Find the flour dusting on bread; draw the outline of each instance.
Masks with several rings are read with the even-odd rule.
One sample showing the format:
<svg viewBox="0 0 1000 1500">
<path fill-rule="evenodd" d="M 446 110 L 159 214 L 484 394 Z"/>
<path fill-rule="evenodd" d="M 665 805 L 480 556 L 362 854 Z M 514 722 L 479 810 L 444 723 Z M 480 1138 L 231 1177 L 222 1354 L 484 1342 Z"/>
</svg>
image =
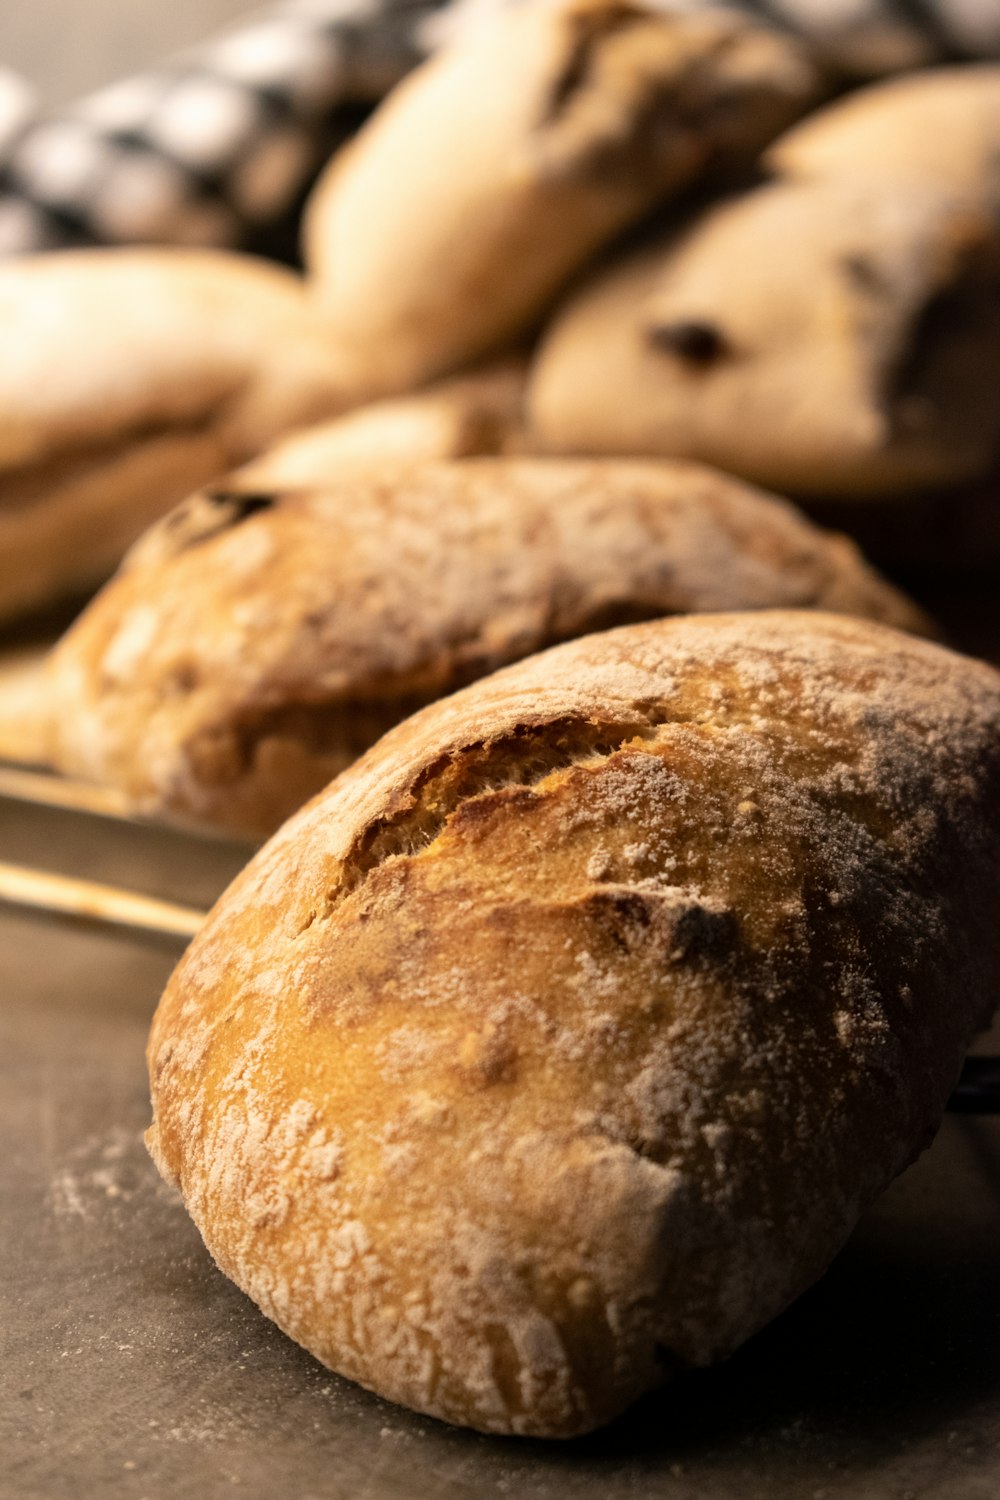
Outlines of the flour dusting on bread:
<svg viewBox="0 0 1000 1500">
<path fill-rule="evenodd" d="M 658 622 L 573 642 L 500 672 L 403 723 L 275 836 L 221 900 L 172 980 L 155 1020 L 149 1053 L 156 1116 L 150 1146 L 184 1197 L 218 1263 L 286 1330 L 337 1370 L 411 1407 L 487 1430 L 567 1436 L 599 1424 L 677 1367 L 723 1357 L 820 1274 L 865 1206 L 931 1137 L 971 1032 L 985 1020 L 1000 981 L 994 914 L 999 886 L 1000 677 L 991 669 L 865 621 L 776 612 Z"/>
</svg>

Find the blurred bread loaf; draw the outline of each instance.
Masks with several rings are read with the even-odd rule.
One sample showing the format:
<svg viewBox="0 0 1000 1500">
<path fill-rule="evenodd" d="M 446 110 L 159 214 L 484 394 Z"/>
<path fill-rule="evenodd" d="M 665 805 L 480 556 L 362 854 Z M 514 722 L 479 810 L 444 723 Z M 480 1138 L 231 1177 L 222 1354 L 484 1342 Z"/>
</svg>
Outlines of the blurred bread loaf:
<svg viewBox="0 0 1000 1500">
<path fill-rule="evenodd" d="M 511 7 L 474 29 L 406 79 L 323 175 L 306 210 L 306 261 L 338 340 L 351 356 L 352 379 L 375 394 L 410 388 L 498 348 L 534 323 L 571 275 L 603 244 L 655 205 L 691 185 L 750 164 L 762 148 L 803 111 L 818 87 L 815 72 L 796 43 L 734 14 L 667 15 L 629 0 L 560 0 Z"/>
<path fill-rule="evenodd" d="M 92 587 L 110 573 L 128 546 L 148 524 L 196 487 L 246 460 L 287 429 L 331 414 L 347 403 L 339 367 L 329 336 L 317 328 L 300 279 L 275 265 L 221 252 L 146 249 L 63 251 L 0 264 L 0 555 L 0 620 Z"/>
<path fill-rule="evenodd" d="M 781 136 L 764 156 L 765 168 L 784 177 L 819 179 L 879 177 L 896 182 L 909 180 L 926 188 L 932 185 L 996 204 L 1000 197 L 1000 65 L 986 64 L 920 70 L 852 93 L 816 111 Z"/>
<path fill-rule="evenodd" d="M 413 392 L 372 402 L 323 423 L 301 429 L 278 441 L 226 480 L 239 488 L 264 486 L 281 489 L 334 483 L 345 465 L 469 458 L 521 451 L 526 445 L 523 409 L 526 368 L 524 362 L 512 359 L 496 362 Z"/>
<path fill-rule="evenodd" d="M 865 1208 L 932 1138 L 967 1044 L 1000 995 L 1000 675 L 990 668 L 863 620 L 781 612 L 660 621 L 573 641 L 501 672 L 407 720 L 277 834 L 221 899 L 174 974 L 155 1017 L 148 1052 L 155 1117 L 147 1141 L 164 1177 L 177 1185 L 216 1262 L 282 1328 L 335 1370 L 419 1411 L 485 1430 L 562 1438 L 594 1428 L 677 1370 L 723 1358 L 820 1276 Z"/>
<path fill-rule="evenodd" d="M 687 464 L 471 459 L 464 462 L 353 468 L 318 492 L 205 491 L 177 510 L 140 541 L 121 570 L 53 651 L 41 705 L 49 718 L 50 762 L 64 771 L 120 787 L 140 811 L 255 834 L 266 833 L 415 707 L 545 645 L 620 621 L 705 609 L 816 606 L 863 614 L 919 630 L 927 624 L 913 605 L 867 568 L 850 542 L 814 528 L 788 505 L 722 476 Z"/>
<path fill-rule="evenodd" d="M 988 473 L 1000 449 L 1000 404 L 992 373 L 1000 368 L 1000 221 L 994 207 L 939 185 L 861 175 L 771 182 L 709 210 L 681 235 L 669 235 L 596 273 L 556 318 L 541 344 L 529 387 L 529 425 L 537 442 L 554 451 L 651 454 L 696 459 L 796 495 L 864 497 L 972 481 Z"/>
</svg>

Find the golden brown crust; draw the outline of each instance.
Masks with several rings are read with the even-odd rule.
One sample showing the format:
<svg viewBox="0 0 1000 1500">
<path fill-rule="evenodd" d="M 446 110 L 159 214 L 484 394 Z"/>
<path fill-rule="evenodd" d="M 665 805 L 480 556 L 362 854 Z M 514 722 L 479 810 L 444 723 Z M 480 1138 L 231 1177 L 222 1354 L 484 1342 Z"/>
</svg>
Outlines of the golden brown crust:
<svg viewBox="0 0 1000 1500">
<path fill-rule="evenodd" d="M 1000 408 L 984 372 L 1000 364 L 1000 234 L 994 209 L 939 187 L 893 182 L 859 177 L 770 183 L 711 210 L 684 235 L 662 238 L 596 275 L 557 317 L 539 349 L 529 391 L 529 423 L 539 445 L 553 451 L 658 454 L 696 459 L 795 494 L 865 497 L 971 480 L 988 473 L 1000 444 Z"/>
<path fill-rule="evenodd" d="M 102 248 L 31 256 L 0 267 L 0 323 L 4 330 L 0 377 L 0 616 L 10 616 L 93 584 L 108 573 L 145 526 L 196 486 L 252 456 L 285 429 L 340 409 L 347 400 L 339 360 L 326 335 L 318 332 L 300 279 L 275 266 L 223 252 Z"/>
<path fill-rule="evenodd" d="M 569 643 L 501 672 L 403 723 L 275 836 L 221 900 L 171 980 L 154 1022 L 149 1051 L 155 1120 L 148 1141 L 163 1174 L 177 1184 L 216 1261 L 283 1328 L 334 1368 L 415 1409 L 487 1430 L 566 1436 L 600 1424 L 677 1365 L 722 1357 L 819 1276 L 862 1211 L 933 1133 L 972 1028 L 983 1023 L 1000 985 L 995 916 L 1000 885 L 1000 677 L 994 670 L 864 621 L 777 612 L 655 622 Z"/>
<path fill-rule="evenodd" d="M 338 339 L 352 356 L 352 376 L 374 394 L 413 387 L 502 345 L 532 325 L 573 273 L 605 242 L 652 207 L 700 178 L 751 162 L 761 148 L 806 107 L 816 88 L 815 72 L 795 44 L 736 15 L 665 16 L 631 0 L 561 0 L 555 3 L 511 7 L 416 70 L 390 97 L 321 179 L 306 210 L 306 261 Z"/>
<path fill-rule="evenodd" d="M 535 649 L 624 620 L 705 609 L 811 606 L 864 614 L 919 631 L 927 625 L 915 607 L 867 568 L 850 542 L 814 528 L 785 503 L 691 464 L 486 459 L 352 471 L 318 493 L 252 494 L 237 488 L 197 496 L 142 539 L 123 568 L 55 650 L 49 693 L 58 710 L 51 756 L 60 769 L 119 786 L 144 812 L 203 822 L 250 834 L 267 833 L 391 726 L 418 706 Z"/>
</svg>

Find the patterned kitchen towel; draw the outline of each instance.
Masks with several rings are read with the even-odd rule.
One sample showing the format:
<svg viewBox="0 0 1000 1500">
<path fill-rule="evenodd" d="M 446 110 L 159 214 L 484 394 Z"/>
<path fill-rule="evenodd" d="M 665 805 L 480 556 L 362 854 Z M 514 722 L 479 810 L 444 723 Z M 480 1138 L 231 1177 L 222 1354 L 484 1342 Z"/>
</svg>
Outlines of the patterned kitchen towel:
<svg viewBox="0 0 1000 1500">
<path fill-rule="evenodd" d="M 7 85 L 9 125 L 4 126 L 4 75 L 0 72 L 0 255 L 73 244 L 160 243 L 228 246 L 292 257 L 298 210 L 320 167 L 377 102 L 412 66 L 479 14 L 512 0 L 287 0 L 198 47 L 61 111 L 24 123 L 24 95 L 13 80 Z M 1000 0 L 740 0 L 739 7 L 806 36 L 830 65 L 854 76 L 872 76 L 950 58 L 1000 56 Z M 665 8 L 697 9 L 717 0 L 661 0 Z"/>
<path fill-rule="evenodd" d="M 288 0 L 280 5 L 147 72 L 107 88 L 20 131 L 5 151 L 0 137 L 0 255 L 70 244 L 140 242 L 266 248 L 269 233 L 288 220 L 317 170 L 371 108 L 428 50 L 419 25 L 443 0 Z"/>
</svg>

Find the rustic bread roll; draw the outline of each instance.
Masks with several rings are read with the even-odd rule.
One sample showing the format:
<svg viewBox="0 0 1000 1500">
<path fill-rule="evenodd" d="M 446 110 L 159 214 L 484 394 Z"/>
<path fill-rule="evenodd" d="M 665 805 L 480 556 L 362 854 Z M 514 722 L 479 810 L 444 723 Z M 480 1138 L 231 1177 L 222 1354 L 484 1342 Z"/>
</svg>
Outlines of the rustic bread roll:
<svg viewBox="0 0 1000 1500">
<path fill-rule="evenodd" d="M 120 787 L 144 813 L 215 825 L 246 834 L 265 834 L 394 724 L 420 705 L 533 650 L 611 623 L 693 610 L 818 604 L 919 629 L 926 623 L 913 605 L 867 568 L 850 542 L 818 531 L 784 503 L 692 465 L 474 460 L 395 470 L 360 470 L 321 493 L 253 494 L 211 491 L 196 497 L 149 534 L 52 654 L 45 700 L 51 707 L 51 760 L 59 769 Z"/>
<path fill-rule="evenodd" d="M 989 201 L 1000 197 L 1000 65 L 982 64 L 925 70 L 859 90 L 816 112 L 780 137 L 765 156 L 765 166 L 784 176 L 818 178 L 877 176 L 899 182 L 910 179 L 926 186 L 931 183 Z"/>
<path fill-rule="evenodd" d="M 820 1275 L 864 1209 L 931 1139 L 969 1039 L 1000 995 L 1000 676 L 993 669 L 865 621 L 777 612 L 656 622 L 574 641 L 497 674 L 403 723 L 279 832 L 221 899 L 172 978 L 155 1018 L 148 1050 L 155 1121 L 146 1140 L 163 1175 L 179 1187 L 214 1259 L 282 1328 L 335 1370 L 419 1411 L 489 1431 L 565 1437 L 597 1426 L 678 1367 L 723 1358 Z"/>
<path fill-rule="evenodd" d="M 133 249 L 72 251 L 28 257 L 0 266 L 0 544 L 0 620 L 91 586 L 109 573 L 133 539 L 154 519 L 196 487 L 256 453 L 282 431 L 342 408 L 346 399 L 338 362 L 327 334 L 317 329 L 300 279 L 274 265 L 220 252 Z"/>
<path fill-rule="evenodd" d="M 526 443 L 522 409 L 526 371 L 523 362 L 508 360 L 435 384 L 415 393 L 375 401 L 327 422 L 303 429 L 280 440 L 227 480 L 238 488 L 264 487 L 285 488 L 321 485 L 336 480 L 344 465 L 462 458 L 520 451 Z"/>
<path fill-rule="evenodd" d="M 661 240 L 608 267 L 572 298 L 541 344 L 528 392 L 529 424 L 540 444 L 556 451 L 656 454 L 692 458 L 799 495 L 871 496 L 973 480 L 989 471 L 1000 449 L 1000 406 L 992 373 L 1000 370 L 1000 223 L 995 212 L 937 189 L 861 179 L 770 183 L 710 211 L 683 236 Z"/>
<path fill-rule="evenodd" d="M 601 245 L 657 203 L 704 176 L 743 166 L 806 107 L 816 89 L 816 75 L 797 44 L 733 14 L 666 16 L 630 0 L 559 0 L 511 7 L 444 50 L 406 79 L 323 175 L 306 211 L 305 257 L 338 338 L 353 355 L 353 378 L 374 393 L 406 389 L 476 358 L 530 326 L 576 269 Z"/>
</svg>

